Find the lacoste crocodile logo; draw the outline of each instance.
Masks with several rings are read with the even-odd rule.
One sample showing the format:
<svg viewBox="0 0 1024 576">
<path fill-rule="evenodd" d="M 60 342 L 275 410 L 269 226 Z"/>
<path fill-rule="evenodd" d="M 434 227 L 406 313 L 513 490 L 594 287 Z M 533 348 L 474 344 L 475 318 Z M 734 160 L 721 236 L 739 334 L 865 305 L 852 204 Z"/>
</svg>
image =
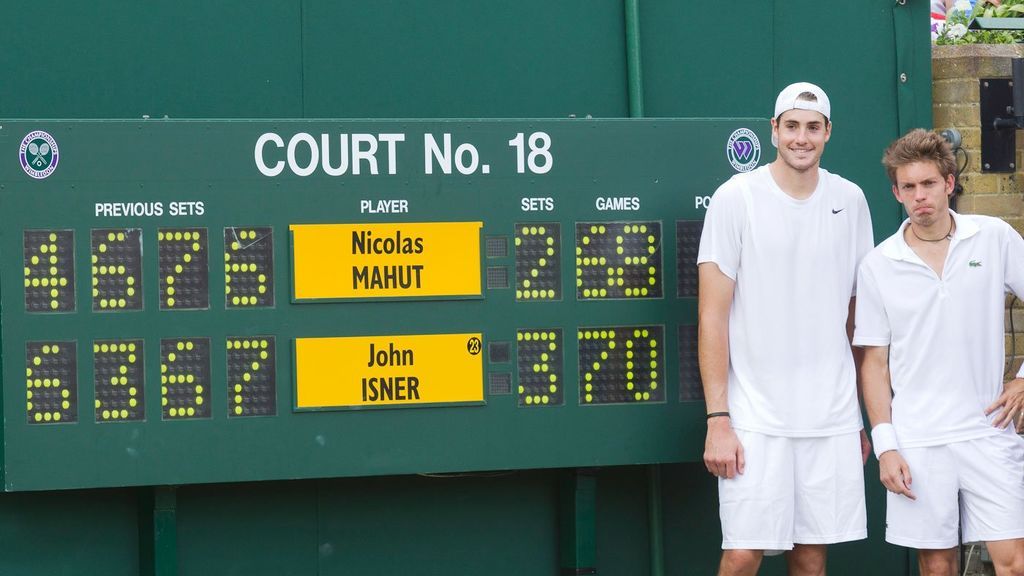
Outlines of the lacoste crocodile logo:
<svg viewBox="0 0 1024 576">
<path fill-rule="evenodd" d="M 969 262 L 969 267 L 975 268 L 979 267 L 983 266 L 982 265 L 981 261 L 977 260 L 972 260 L 970 261 Z"/>
</svg>

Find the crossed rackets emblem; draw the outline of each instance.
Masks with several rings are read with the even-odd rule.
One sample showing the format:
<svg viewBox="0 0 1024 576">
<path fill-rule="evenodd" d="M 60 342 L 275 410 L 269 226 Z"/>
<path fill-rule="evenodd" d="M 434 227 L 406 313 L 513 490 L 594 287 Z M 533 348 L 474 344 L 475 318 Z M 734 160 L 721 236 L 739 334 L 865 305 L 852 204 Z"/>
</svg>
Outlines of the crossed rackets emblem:
<svg viewBox="0 0 1024 576">
<path fill-rule="evenodd" d="M 41 168 L 45 167 L 48 162 L 45 156 L 50 153 L 50 147 L 48 143 L 44 142 L 40 145 L 33 141 L 28 146 L 28 152 L 35 157 L 29 163 L 36 167 Z"/>
<path fill-rule="evenodd" d="M 27 175 L 34 179 L 45 179 L 53 173 L 57 166 L 59 158 L 59 152 L 58 145 L 51 135 L 44 131 L 36 130 L 25 135 L 18 148 L 19 163 Z"/>
</svg>

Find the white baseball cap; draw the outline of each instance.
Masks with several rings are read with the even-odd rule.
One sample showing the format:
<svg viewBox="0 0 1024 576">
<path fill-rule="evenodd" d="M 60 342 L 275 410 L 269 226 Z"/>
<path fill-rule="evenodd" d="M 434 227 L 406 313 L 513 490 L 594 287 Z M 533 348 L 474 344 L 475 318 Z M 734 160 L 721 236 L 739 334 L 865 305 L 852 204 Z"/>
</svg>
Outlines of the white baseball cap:
<svg viewBox="0 0 1024 576">
<path fill-rule="evenodd" d="M 817 111 L 824 115 L 826 119 L 830 119 L 830 102 L 824 91 L 816 85 L 805 82 L 799 82 L 790 85 L 783 89 L 779 94 L 776 101 L 774 118 L 778 118 L 783 113 L 789 110 L 798 109 Z M 799 94 L 812 93 L 818 101 L 799 100 Z"/>
<path fill-rule="evenodd" d="M 816 85 L 806 82 L 797 82 L 785 87 L 779 94 L 776 101 L 773 118 L 777 118 L 786 111 L 797 109 L 816 111 L 824 115 L 826 119 L 830 121 L 830 102 L 823 89 Z M 798 97 L 804 93 L 810 93 L 815 96 L 816 101 L 803 100 Z M 772 142 L 774 146 L 778 145 L 773 133 Z"/>
</svg>

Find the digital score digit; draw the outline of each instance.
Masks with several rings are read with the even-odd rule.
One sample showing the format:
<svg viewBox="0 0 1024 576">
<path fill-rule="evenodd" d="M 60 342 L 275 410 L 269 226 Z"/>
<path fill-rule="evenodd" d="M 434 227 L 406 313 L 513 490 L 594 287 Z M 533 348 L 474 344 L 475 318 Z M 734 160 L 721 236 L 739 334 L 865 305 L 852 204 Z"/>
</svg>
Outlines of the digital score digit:
<svg viewBox="0 0 1024 576">
<path fill-rule="evenodd" d="M 77 358 L 76 343 L 72 341 L 31 341 L 26 343 L 26 374 L 27 420 L 29 424 L 77 422 Z"/>
<path fill-rule="evenodd" d="M 585 222 L 576 224 L 576 276 L 577 300 L 647 298 L 661 298 L 663 294 L 662 281 L 661 222 Z"/>
<path fill-rule="evenodd" d="M 657 403 L 665 401 L 663 357 L 664 326 L 611 326 L 578 328 L 578 347 L 580 394 L 580 404 L 587 405 L 633 403 Z"/>
<path fill-rule="evenodd" d="M 274 307 L 274 272 L 272 227 L 230 227 L 224 229 L 225 257 L 225 304 L 227 308 Z"/>
<path fill-rule="evenodd" d="M 175 338 L 161 340 L 160 348 L 161 358 L 161 402 L 163 419 L 210 418 L 210 340 L 206 338 Z"/>
<path fill-rule="evenodd" d="M 158 230 L 159 288 L 160 310 L 209 309 L 208 237 L 206 228 L 163 228 Z"/>
<path fill-rule="evenodd" d="M 74 236 L 73 230 L 26 230 L 23 234 L 25 304 L 26 312 L 74 312 L 76 308 L 75 299 Z"/>
<path fill-rule="evenodd" d="M 93 349 L 95 400 L 95 417 L 97 422 L 130 421 L 141 421 L 145 419 L 145 404 L 144 400 L 145 382 L 144 357 L 144 343 L 142 339 L 130 339 L 126 340 L 99 340 L 94 342 Z"/>
<path fill-rule="evenodd" d="M 529 329 L 517 330 L 518 406 L 525 407 L 564 404 L 562 333 L 562 329 Z"/>
<path fill-rule="evenodd" d="M 264 336 L 248 337 L 237 336 L 227 338 L 228 417 L 263 416 L 276 415 L 276 371 L 275 340 L 274 336 Z"/>
<path fill-rule="evenodd" d="M 97 229 L 91 231 L 92 307 L 93 311 L 108 311 L 139 310 L 143 309 L 142 288 L 142 235 L 140 229 Z"/>
<path fill-rule="evenodd" d="M 515 238 L 516 301 L 553 301 L 562 299 L 561 283 L 560 248 L 560 223 L 520 223 L 515 225 Z"/>
</svg>

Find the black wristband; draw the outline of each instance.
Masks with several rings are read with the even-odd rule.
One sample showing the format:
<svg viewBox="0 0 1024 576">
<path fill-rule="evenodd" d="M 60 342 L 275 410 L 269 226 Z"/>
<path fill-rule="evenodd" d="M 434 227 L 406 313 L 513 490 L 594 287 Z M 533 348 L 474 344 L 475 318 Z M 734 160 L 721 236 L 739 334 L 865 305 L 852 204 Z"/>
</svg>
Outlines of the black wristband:
<svg viewBox="0 0 1024 576">
<path fill-rule="evenodd" d="M 716 417 L 730 417 L 730 413 L 727 411 L 722 411 L 720 412 L 713 412 L 706 414 L 706 419 L 709 420 Z"/>
</svg>

